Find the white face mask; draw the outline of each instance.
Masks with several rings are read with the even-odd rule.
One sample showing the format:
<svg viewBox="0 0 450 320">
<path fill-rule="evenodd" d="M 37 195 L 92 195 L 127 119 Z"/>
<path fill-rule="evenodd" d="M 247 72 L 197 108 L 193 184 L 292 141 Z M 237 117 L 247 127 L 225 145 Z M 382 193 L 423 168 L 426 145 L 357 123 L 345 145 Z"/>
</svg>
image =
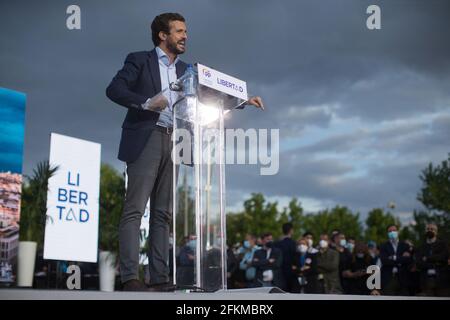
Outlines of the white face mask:
<svg viewBox="0 0 450 320">
<path fill-rule="evenodd" d="M 306 253 L 308 249 L 308 247 L 306 245 L 302 244 L 300 245 L 298 245 L 297 250 L 301 253 Z"/>
<path fill-rule="evenodd" d="M 308 247 L 312 247 L 313 245 L 313 240 L 311 239 L 307 239 Z"/>
<path fill-rule="evenodd" d="M 327 248 L 328 246 L 328 242 L 325 240 L 320 240 L 319 244 L 320 248 Z"/>
</svg>

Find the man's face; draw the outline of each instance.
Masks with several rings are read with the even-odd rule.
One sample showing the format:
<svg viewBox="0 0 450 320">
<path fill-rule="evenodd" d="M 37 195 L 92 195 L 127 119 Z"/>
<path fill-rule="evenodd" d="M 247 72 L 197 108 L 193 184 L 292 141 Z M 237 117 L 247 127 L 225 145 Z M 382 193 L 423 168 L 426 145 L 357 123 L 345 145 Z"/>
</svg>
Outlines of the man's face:
<svg viewBox="0 0 450 320">
<path fill-rule="evenodd" d="M 252 247 L 253 246 L 256 244 L 256 240 L 255 238 L 251 236 L 247 236 L 246 239 Z"/>
<path fill-rule="evenodd" d="M 161 31 L 160 35 L 162 38 L 165 45 L 172 53 L 177 55 L 185 52 L 186 41 L 187 37 L 187 33 L 186 24 L 181 21 L 169 21 L 169 34 L 163 33 Z"/>
<path fill-rule="evenodd" d="M 344 234 L 339 234 L 339 235 L 335 237 L 335 243 L 336 245 L 340 245 L 342 243 L 340 242 L 346 240 L 346 238 Z"/>
<path fill-rule="evenodd" d="M 270 235 L 271 236 L 266 236 L 264 239 L 264 245 L 268 243 L 273 241 L 273 237 Z"/>
<path fill-rule="evenodd" d="M 426 232 L 434 232 L 434 234 L 437 234 L 437 226 L 433 224 L 428 224 L 425 229 Z"/>
</svg>

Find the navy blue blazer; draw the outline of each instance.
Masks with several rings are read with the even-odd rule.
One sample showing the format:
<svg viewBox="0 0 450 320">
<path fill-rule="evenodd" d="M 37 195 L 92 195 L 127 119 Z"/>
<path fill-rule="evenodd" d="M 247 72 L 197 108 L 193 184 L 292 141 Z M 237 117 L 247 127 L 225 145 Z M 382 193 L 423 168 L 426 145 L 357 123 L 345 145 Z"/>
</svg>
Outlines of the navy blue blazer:
<svg viewBox="0 0 450 320">
<path fill-rule="evenodd" d="M 393 277 L 393 268 L 397 266 L 398 272 L 399 282 L 402 287 L 406 287 L 408 281 L 407 276 L 410 267 L 413 260 L 412 254 L 410 257 L 403 257 L 403 253 L 407 252 L 411 253 L 410 247 L 406 242 L 399 241 L 397 247 L 397 252 L 395 253 L 392 245 L 390 241 L 387 241 L 380 246 L 380 259 L 382 264 L 381 271 L 381 282 L 382 288 L 385 288 Z M 396 255 L 396 259 L 394 261 L 391 257 Z"/>
<path fill-rule="evenodd" d="M 161 83 L 158 57 L 155 49 L 148 51 L 134 52 L 129 54 L 126 58 L 122 69 L 118 71 L 106 90 L 107 97 L 116 103 L 129 109 L 128 110 L 122 125 L 122 131 L 118 157 L 121 161 L 132 162 L 138 158 L 144 148 L 149 137 L 156 124 L 159 117 L 159 113 L 140 109 L 141 105 L 161 91 Z M 187 64 L 180 60 L 176 63 L 176 71 L 177 77 L 181 77 L 187 68 Z"/>
</svg>

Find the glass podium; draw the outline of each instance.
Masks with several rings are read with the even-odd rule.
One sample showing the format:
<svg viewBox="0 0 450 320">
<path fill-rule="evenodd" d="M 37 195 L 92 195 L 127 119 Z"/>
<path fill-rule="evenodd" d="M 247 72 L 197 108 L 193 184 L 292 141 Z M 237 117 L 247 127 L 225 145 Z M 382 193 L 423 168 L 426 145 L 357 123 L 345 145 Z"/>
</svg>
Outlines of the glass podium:
<svg viewBox="0 0 450 320">
<path fill-rule="evenodd" d="M 167 89 L 161 92 L 150 100 L 150 105 L 155 111 L 161 106 L 167 104 L 167 100 L 174 101 L 172 109 L 174 122 L 172 159 L 174 164 L 173 173 L 173 283 L 181 287 L 193 287 L 209 292 L 227 289 L 227 279 L 226 217 L 225 208 L 225 162 L 224 115 L 234 109 L 244 104 L 246 100 L 241 99 L 200 84 L 197 71 L 189 66 L 187 72 Z"/>
</svg>

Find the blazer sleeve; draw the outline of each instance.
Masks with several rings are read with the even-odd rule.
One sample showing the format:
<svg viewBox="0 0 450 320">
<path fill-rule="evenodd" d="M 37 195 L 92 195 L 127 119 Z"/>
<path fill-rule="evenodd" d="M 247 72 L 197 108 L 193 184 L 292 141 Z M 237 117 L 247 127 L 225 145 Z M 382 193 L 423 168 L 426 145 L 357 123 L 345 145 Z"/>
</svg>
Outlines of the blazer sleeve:
<svg viewBox="0 0 450 320">
<path fill-rule="evenodd" d="M 382 265 L 387 267 L 389 266 L 393 266 L 396 264 L 393 260 L 389 258 L 391 255 L 391 254 L 388 247 L 389 243 L 384 243 L 380 248 L 380 258 Z"/>
<path fill-rule="evenodd" d="M 257 250 L 259 251 L 256 251 L 253 257 L 252 264 L 252 266 L 256 267 L 260 267 L 260 268 L 264 267 L 268 265 L 268 260 L 265 256 L 265 251 L 261 250 Z"/>
<path fill-rule="evenodd" d="M 142 109 L 142 106 L 147 100 L 149 98 L 136 93 L 132 90 L 136 84 L 139 78 L 143 64 L 139 62 L 137 57 L 134 53 L 130 53 L 126 58 L 122 69 L 118 71 L 116 75 L 112 80 L 106 90 L 107 97 L 118 104 L 128 108 L 133 108 Z"/>
<path fill-rule="evenodd" d="M 408 244 L 404 243 L 402 243 L 401 248 L 397 256 L 397 262 L 402 265 L 405 266 L 406 266 L 412 263 L 413 261 L 413 255 L 411 251 L 410 252 L 410 247 Z M 405 257 L 402 255 L 406 252 L 410 253 L 410 255 L 409 257 Z"/>
</svg>

